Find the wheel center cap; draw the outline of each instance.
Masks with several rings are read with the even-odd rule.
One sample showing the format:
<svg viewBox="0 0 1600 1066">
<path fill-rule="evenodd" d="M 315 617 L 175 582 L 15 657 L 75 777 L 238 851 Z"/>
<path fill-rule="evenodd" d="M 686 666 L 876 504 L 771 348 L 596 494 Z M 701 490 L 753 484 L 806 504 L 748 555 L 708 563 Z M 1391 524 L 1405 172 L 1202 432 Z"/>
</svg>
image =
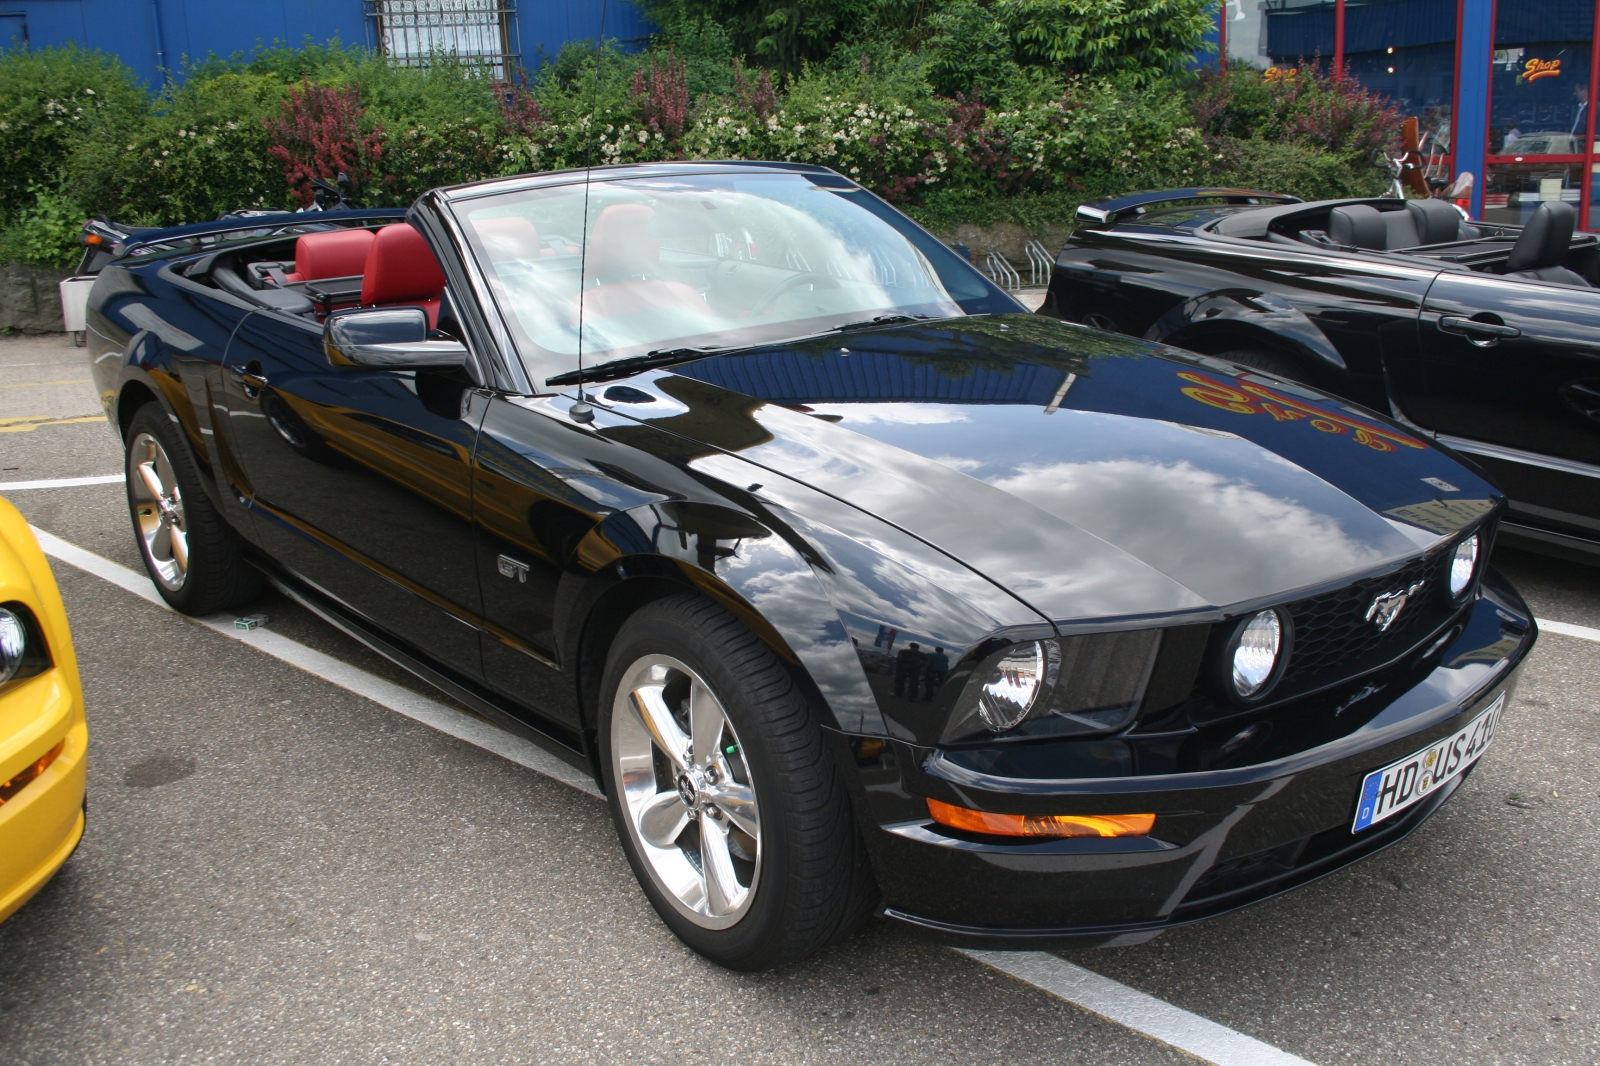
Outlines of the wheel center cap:
<svg viewBox="0 0 1600 1066">
<path fill-rule="evenodd" d="M 677 789 L 684 804 L 690 811 L 696 810 L 699 803 L 699 787 L 701 783 L 697 773 L 685 772 L 677 780 Z"/>
</svg>

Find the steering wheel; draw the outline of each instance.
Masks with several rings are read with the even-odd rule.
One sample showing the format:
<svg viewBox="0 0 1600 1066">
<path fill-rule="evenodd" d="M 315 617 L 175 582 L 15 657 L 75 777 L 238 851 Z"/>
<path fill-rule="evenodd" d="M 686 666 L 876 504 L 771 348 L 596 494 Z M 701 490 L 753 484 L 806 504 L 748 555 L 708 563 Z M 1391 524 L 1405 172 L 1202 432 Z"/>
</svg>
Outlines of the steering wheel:
<svg viewBox="0 0 1600 1066">
<path fill-rule="evenodd" d="M 816 287 L 828 289 L 836 289 L 841 287 L 840 280 L 832 275 L 813 271 L 808 271 L 793 275 L 781 281 L 759 299 L 751 312 L 751 318 L 765 313 L 772 304 L 782 297 L 795 290 L 805 283 L 815 281 L 826 282 Z"/>
</svg>

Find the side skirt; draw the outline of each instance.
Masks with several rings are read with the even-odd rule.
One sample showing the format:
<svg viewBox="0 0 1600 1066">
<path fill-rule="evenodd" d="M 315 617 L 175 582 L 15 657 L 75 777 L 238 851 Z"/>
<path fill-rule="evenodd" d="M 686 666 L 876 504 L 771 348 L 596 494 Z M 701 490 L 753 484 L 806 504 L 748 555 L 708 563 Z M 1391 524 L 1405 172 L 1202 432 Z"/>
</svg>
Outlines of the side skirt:
<svg viewBox="0 0 1600 1066">
<path fill-rule="evenodd" d="M 498 726 L 534 743 L 587 775 L 595 776 L 595 765 L 585 751 L 581 738 L 553 725 L 546 731 L 534 726 L 500 702 L 395 644 L 346 611 L 272 567 L 258 562 L 257 566 L 277 590 L 326 622 Z"/>
</svg>

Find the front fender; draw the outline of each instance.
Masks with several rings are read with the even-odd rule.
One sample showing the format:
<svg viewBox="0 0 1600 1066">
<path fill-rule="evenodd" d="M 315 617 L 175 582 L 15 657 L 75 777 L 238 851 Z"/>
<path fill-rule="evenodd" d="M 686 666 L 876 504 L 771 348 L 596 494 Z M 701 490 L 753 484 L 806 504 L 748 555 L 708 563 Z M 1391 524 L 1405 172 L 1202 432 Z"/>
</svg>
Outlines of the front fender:
<svg viewBox="0 0 1600 1066">
<path fill-rule="evenodd" d="M 1145 339 L 1212 354 L 1224 350 L 1256 345 L 1345 376 L 1350 372 L 1344 358 L 1322 330 L 1293 304 L 1273 294 L 1242 288 L 1216 290 L 1186 300 L 1166 311 L 1144 335 Z"/>
<path fill-rule="evenodd" d="M 574 622 L 591 619 L 597 606 L 616 586 L 653 579 L 691 587 L 728 609 L 784 659 L 806 673 L 826 707 L 825 725 L 851 732 L 884 733 L 882 720 L 850 639 L 811 563 L 786 534 L 744 511 L 714 504 L 665 501 L 611 514 L 578 543 L 574 568 L 600 578 L 583 582 L 581 589 L 562 583 L 580 599 L 560 612 Z"/>
</svg>

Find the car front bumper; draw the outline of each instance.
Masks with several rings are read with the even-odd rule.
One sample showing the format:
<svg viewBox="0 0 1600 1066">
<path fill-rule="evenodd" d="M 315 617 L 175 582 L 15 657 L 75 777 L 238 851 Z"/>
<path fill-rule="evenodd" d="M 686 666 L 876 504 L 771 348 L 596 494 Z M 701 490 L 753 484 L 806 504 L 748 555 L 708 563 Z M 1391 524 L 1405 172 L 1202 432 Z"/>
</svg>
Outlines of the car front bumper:
<svg viewBox="0 0 1600 1066">
<path fill-rule="evenodd" d="M 10 916 L 38 891 L 75 850 L 85 825 L 84 805 L 88 733 L 77 688 L 65 672 L 55 668 L 28 681 L 6 694 L 2 708 L 4 719 L 38 735 L 32 746 L 45 752 L 61 742 L 62 750 L 46 769 L 0 805 L 0 922 Z"/>
<path fill-rule="evenodd" d="M 1405 690 L 1363 712 L 1366 720 L 1336 740 L 1260 763 L 1191 773 L 1063 779 L 995 777 L 952 762 L 941 751 L 890 742 L 874 762 L 857 757 L 858 802 L 872 813 L 868 844 L 889 917 L 928 933 L 973 944 L 1015 948 L 1066 942 L 1078 946 L 1136 944 L 1176 925 L 1211 917 L 1297 887 L 1376 852 L 1408 835 L 1456 791 L 1473 768 L 1457 775 L 1421 802 L 1359 833 L 1350 831 L 1364 775 L 1449 736 L 1504 694 L 1509 705 L 1522 663 L 1537 637 L 1531 614 L 1511 587 L 1490 574 L 1458 636 L 1427 654 Z M 1157 814 L 1153 830 L 1145 837 L 1057 839 L 1015 842 L 946 832 L 923 814 L 927 797 L 977 810 L 1022 814 Z"/>
</svg>

